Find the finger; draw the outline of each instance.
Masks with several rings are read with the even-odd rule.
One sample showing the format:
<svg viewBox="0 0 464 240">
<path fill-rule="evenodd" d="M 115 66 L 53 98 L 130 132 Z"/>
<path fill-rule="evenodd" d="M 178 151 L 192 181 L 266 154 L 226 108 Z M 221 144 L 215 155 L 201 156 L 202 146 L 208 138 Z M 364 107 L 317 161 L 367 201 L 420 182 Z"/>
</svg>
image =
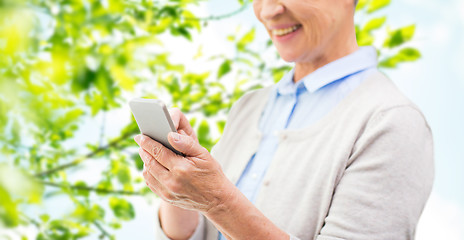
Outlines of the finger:
<svg viewBox="0 0 464 240">
<path fill-rule="evenodd" d="M 139 154 L 144 162 L 144 170 L 150 174 L 155 178 L 160 181 L 161 181 L 167 177 L 169 173 L 169 170 L 161 164 L 149 153 L 145 150 L 142 148 L 139 149 Z"/>
<path fill-rule="evenodd" d="M 145 180 L 146 185 L 150 188 L 150 190 L 158 196 L 162 195 L 159 193 L 163 190 L 162 186 L 157 179 L 153 177 L 148 171 L 144 169 L 143 174 L 143 176 Z"/>
<path fill-rule="evenodd" d="M 169 192 L 161 180 L 157 177 L 158 175 L 153 174 L 153 165 L 152 167 L 148 166 L 147 169 L 144 170 L 143 175 L 147 185 L 155 194 L 161 198 L 166 201 L 171 201 L 173 195 L 168 193 Z M 159 163 L 157 164 L 162 167 Z M 152 161 L 155 162 L 157 161 Z"/>
<path fill-rule="evenodd" d="M 142 148 L 147 152 L 157 161 L 167 169 L 171 169 L 174 163 L 178 162 L 180 156 L 173 152 L 169 149 L 165 147 L 160 143 L 154 140 L 149 137 L 142 135 L 136 135 L 135 140 L 139 145 Z"/>
<path fill-rule="evenodd" d="M 179 125 L 181 118 L 181 111 L 177 108 L 172 108 L 168 110 L 170 114 L 171 118 L 176 129 L 179 129 Z"/>
<path fill-rule="evenodd" d="M 198 141 L 194 140 L 193 138 L 189 136 L 183 135 L 176 133 L 172 132 L 168 134 L 168 140 L 173 147 L 180 152 L 186 155 L 187 156 L 198 157 L 203 159 L 207 159 L 206 158 L 209 153 L 206 149 L 199 144 Z"/>
<path fill-rule="evenodd" d="M 173 108 L 169 110 L 171 117 L 175 126 L 176 130 L 182 130 L 188 135 L 194 138 L 195 139 L 197 139 L 197 137 L 194 131 L 185 115 L 177 108 Z"/>
</svg>

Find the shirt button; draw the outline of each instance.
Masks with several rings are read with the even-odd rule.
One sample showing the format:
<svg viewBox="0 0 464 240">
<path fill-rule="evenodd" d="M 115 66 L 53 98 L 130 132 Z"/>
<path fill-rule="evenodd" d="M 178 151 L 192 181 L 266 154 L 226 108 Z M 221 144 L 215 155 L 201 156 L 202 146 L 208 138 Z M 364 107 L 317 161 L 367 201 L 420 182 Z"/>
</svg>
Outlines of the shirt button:
<svg viewBox="0 0 464 240">
<path fill-rule="evenodd" d="M 252 179 L 256 180 L 258 176 L 256 175 L 258 174 L 254 173 L 252 175 Z"/>
<path fill-rule="evenodd" d="M 270 182 L 270 180 L 266 180 L 262 183 L 266 186 L 269 186 Z"/>
<path fill-rule="evenodd" d="M 274 136 L 278 137 L 279 135 L 279 130 L 278 132 L 277 130 L 273 132 Z"/>
</svg>

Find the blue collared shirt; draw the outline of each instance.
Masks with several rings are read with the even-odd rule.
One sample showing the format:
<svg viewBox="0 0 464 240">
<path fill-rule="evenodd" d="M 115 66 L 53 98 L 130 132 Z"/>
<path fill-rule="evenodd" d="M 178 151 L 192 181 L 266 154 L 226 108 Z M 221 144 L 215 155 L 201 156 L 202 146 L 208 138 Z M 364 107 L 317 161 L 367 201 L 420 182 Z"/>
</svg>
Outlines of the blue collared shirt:
<svg viewBox="0 0 464 240">
<path fill-rule="evenodd" d="M 318 121 L 333 109 L 343 99 L 364 81 L 369 72 L 376 70 L 377 64 L 377 54 L 375 48 L 371 47 L 361 47 L 355 52 L 328 64 L 318 69 L 305 77 L 296 83 L 293 83 L 294 69 L 287 74 L 275 85 L 270 95 L 259 122 L 259 128 L 262 133 L 262 137 L 260 145 L 257 151 L 251 158 L 236 185 L 247 198 L 254 203 L 266 172 L 272 160 L 279 143 L 278 135 L 281 130 L 286 129 L 299 129 L 304 128 Z M 225 240 L 221 233 L 219 239 Z"/>
</svg>

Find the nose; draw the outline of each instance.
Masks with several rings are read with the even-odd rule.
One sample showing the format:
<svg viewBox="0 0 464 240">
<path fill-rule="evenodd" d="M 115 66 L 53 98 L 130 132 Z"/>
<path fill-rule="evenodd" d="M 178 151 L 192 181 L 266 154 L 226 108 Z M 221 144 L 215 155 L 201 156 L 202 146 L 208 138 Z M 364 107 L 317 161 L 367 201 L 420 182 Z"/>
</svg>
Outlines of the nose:
<svg viewBox="0 0 464 240">
<path fill-rule="evenodd" d="M 262 0 L 262 4 L 261 8 L 260 17 L 264 20 L 270 20 L 281 14 L 285 11 L 285 7 L 283 5 L 280 0 Z"/>
</svg>

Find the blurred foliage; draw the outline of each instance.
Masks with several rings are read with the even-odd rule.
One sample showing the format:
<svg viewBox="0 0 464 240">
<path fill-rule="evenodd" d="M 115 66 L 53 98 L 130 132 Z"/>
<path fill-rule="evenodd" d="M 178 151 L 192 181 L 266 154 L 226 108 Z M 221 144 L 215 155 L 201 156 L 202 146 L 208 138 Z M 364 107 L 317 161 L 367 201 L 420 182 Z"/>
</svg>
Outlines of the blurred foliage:
<svg viewBox="0 0 464 240">
<path fill-rule="evenodd" d="M 78 132 L 87 124 L 98 124 L 99 120 L 124 107 L 131 96 L 161 98 L 171 106 L 179 108 L 188 115 L 202 145 L 209 149 L 216 143 L 224 128 L 226 115 L 233 103 L 248 91 L 279 81 L 292 66 L 280 63 L 270 41 L 257 45 L 255 28 L 247 29 L 239 28 L 226 39 L 236 52 L 232 55 L 204 56 L 201 46 L 193 60 L 209 62 L 206 71 L 190 71 L 188 66 L 173 62 L 169 59 L 178 49 L 165 48 L 173 38 L 193 42 L 209 22 L 231 17 L 249 7 L 249 0 L 238 0 L 242 7 L 225 15 L 199 17 L 191 10 L 201 0 L 0 0 L 0 238 L 10 236 L 3 233 L 1 229 L 14 229 L 20 226 L 34 226 L 37 231 L 36 239 L 78 239 L 90 236 L 114 239 L 114 231 L 122 227 L 123 222 L 134 219 L 136 215 L 130 196 L 152 198 L 152 193 L 144 185 L 141 176 L 142 164 L 132 137 L 138 133 L 138 127 L 128 111 L 126 124 L 115 137 L 107 137 L 104 133 L 106 121 L 100 121 L 100 140 L 89 140 L 83 144 Z M 403 62 L 417 60 L 420 56 L 419 50 L 404 45 L 414 36 L 415 26 L 411 25 L 392 30 L 385 27 L 387 16 L 376 16 L 378 10 L 388 5 L 390 0 L 360 0 L 356 11 L 370 20 L 355 25 L 359 45 L 374 45 L 376 32 L 386 28 L 386 37 L 379 48 L 380 66 L 392 68 Z M 43 206 L 58 201 L 68 204 L 67 212 L 59 216 Z M 89 176 L 88 172 L 95 174 L 94 164 L 104 165 L 98 176 Z M 27 240 L 26 234 L 18 230 L 12 233 Z M 98 182 L 90 182 L 93 177 Z"/>
<path fill-rule="evenodd" d="M 386 7 L 390 4 L 390 0 L 359 0 L 356 8 L 357 16 L 362 16 L 360 17 L 368 20 L 363 23 L 357 23 L 355 27 L 356 29 L 356 35 L 359 46 L 363 46 L 376 45 L 379 55 L 379 68 L 396 68 L 400 63 L 416 61 L 421 57 L 420 51 L 412 47 L 408 46 L 408 42 L 412 39 L 415 33 L 415 25 L 407 25 L 393 30 L 385 26 L 387 21 L 387 17 L 383 15 L 379 16 L 380 10 Z M 374 34 L 382 30 L 386 32 L 386 37 L 383 39 L 374 37 Z"/>
</svg>

